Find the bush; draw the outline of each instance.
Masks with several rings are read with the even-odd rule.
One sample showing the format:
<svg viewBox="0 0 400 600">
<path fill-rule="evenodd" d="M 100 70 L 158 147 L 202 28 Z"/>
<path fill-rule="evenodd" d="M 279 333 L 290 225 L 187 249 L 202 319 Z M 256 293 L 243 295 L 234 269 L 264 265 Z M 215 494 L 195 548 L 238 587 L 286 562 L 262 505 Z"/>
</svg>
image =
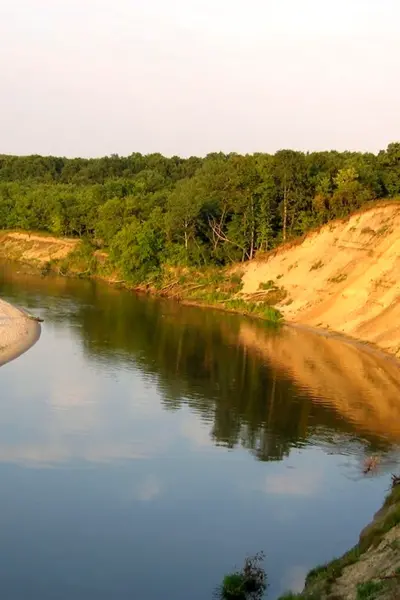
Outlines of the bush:
<svg viewBox="0 0 400 600">
<path fill-rule="evenodd" d="M 246 558 L 243 567 L 241 571 L 235 571 L 225 576 L 221 585 L 217 590 L 217 598 L 221 600 L 259 600 L 263 597 L 267 587 L 267 577 L 265 571 L 261 565 L 264 558 L 264 553 L 259 553 L 251 557 Z"/>
</svg>

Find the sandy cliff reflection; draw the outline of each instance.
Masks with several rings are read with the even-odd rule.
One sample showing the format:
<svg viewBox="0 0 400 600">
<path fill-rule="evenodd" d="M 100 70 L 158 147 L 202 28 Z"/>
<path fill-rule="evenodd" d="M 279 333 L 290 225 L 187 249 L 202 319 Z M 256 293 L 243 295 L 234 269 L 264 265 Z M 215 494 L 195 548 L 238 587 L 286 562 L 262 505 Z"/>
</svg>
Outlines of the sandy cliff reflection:
<svg viewBox="0 0 400 600">
<path fill-rule="evenodd" d="M 33 464 L 66 463 L 80 461 L 90 463 L 142 459 L 162 454 L 169 445 L 177 443 L 204 450 L 211 446 L 244 447 L 260 460 L 279 460 L 288 455 L 293 447 L 329 443 L 347 452 L 355 438 L 373 447 L 386 449 L 400 441 L 400 372 L 395 364 L 335 339 L 327 339 L 305 331 L 288 329 L 278 332 L 268 329 L 264 323 L 214 311 L 185 307 L 178 304 L 141 297 L 93 282 L 52 278 L 46 279 L 0 270 L 0 290 L 4 296 L 33 310 L 45 318 L 42 340 L 23 359 L 2 369 L 0 375 L 2 402 L 0 409 L 0 460 Z"/>
<path fill-rule="evenodd" d="M 370 352 L 359 346 L 344 342 L 334 337 L 328 337 L 299 329 L 285 327 L 279 335 L 272 335 L 252 326 L 248 323 L 242 323 L 239 338 L 245 347 L 257 352 L 279 371 L 287 375 L 316 402 L 332 407 L 348 421 L 354 424 L 359 430 L 375 435 L 385 437 L 394 442 L 400 441 L 400 368 L 394 361 L 374 352 Z"/>
</svg>

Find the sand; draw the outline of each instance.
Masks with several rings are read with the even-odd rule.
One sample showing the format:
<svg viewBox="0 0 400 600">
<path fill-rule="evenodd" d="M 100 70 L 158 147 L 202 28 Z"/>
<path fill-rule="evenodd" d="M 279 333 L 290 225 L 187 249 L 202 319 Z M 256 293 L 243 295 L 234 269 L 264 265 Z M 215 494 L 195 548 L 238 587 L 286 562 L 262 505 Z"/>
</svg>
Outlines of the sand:
<svg viewBox="0 0 400 600">
<path fill-rule="evenodd" d="M 0 366 L 19 356 L 31 347 L 39 338 L 41 330 L 39 323 L 31 319 L 21 310 L 0 299 Z"/>
<path fill-rule="evenodd" d="M 286 292 L 286 296 L 277 306 L 282 313 L 286 321 L 339 332 L 356 339 L 371 343 L 383 350 L 400 358 L 400 205 L 395 203 L 374 208 L 341 221 L 332 222 L 317 232 L 308 234 L 302 243 L 289 244 L 280 248 L 268 258 L 251 261 L 244 266 L 243 295 L 251 300 L 259 292 L 260 284 L 271 281 Z"/>
</svg>

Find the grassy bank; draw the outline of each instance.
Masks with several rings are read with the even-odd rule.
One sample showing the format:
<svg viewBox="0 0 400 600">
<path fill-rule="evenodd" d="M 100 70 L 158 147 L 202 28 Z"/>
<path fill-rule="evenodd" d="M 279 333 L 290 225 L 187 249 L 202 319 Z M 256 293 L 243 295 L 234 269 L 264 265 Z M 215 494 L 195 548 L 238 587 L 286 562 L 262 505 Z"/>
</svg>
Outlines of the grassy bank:
<svg viewBox="0 0 400 600">
<path fill-rule="evenodd" d="M 310 571 L 306 579 L 304 591 L 298 594 L 287 593 L 278 600 L 395 600 L 400 598 L 400 485 L 396 484 L 392 489 L 381 508 L 376 514 L 372 522 L 362 531 L 358 542 L 354 547 L 341 557 L 333 560 Z"/>
<path fill-rule="evenodd" d="M 260 297 L 251 301 L 243 299 L 239 296 L 242 286 L 242 274 L 240 270 L 223 267 L 202 267 L 204 268 L 164 266 L 141 281 L 135 281 L 125 277 L 111 265 L 107 254 L 94 251 L 87 245 L 83 244 L 61 261 L 57 261 L 45 267 L 49 270 L 54 270 L 63 275 L 86 277 L 96 277 L 114 284 L 118 284 L 133 290 L 170 298 L 186 304 L 200 305 L 257 317 L 278 324 L 282 319 L 281 313 L 274 306 L 277 297 L 274 289 L 269 290 Z"/>
<path fill-rule="evenodd" d="M 201 268 L 165 265 L 141 278 L 134 278 L 112 263 L 107 253 L 100 251 L 87 241 L 76 242 L 72 249 L 68 247 L 62 257 L 51 258 L 51 252 L 47 257 L 43 245 L 54 244 L 54 240 L 48 243 L 49 237 L 20 233 L 26 239 L 17 239 L 9 246 L 3 243 L 0 253 L 0 257 L 28 264 L 36 268 L 43 277 L 52 273 L 66 277 L 95 278 L 142 293 L 147 293 L 173 299 L 181 303 L 211 307 L 217 309 L 257 317 L 277 325 L 283 320 L 280 311 L 273 306 L 287 295 L 284 290 L 272 282 L 267 282 L 261 286 L 259 291 L 250 298 L 243 298 L 240 294 L 242 287 L 242 272 L 239 268 L 207 266 Z M 30 244 L 41 244 L 40 251 L 36 252 Z M 30 247 L 26 253 L 26 245 Z"/>
</svg>

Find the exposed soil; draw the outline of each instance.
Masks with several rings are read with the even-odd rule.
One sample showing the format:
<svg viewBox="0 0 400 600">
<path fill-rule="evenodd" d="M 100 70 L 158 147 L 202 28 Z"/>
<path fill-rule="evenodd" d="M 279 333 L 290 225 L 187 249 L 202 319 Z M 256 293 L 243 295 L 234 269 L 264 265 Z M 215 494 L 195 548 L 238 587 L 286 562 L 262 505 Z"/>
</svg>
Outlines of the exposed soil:
<svg viewBox="0 0 400 600">
<path fill-rule="evenodd" d="M 65 258 L 71 251 L 75 249 L 79 241 L 74 239 L 60 238 L 50 236 L 40 235 L 18 232 L 7 232 L 0 235 L 0 256 L 7 259 L 30 263 L 34 263 L 41 266 L 52 260 L 57 260 Z"/>
<path fill-rule="evenodd" d="M 287 292 L 286 298 L 276 305 L 287 321 L 300 323 L 336 331 L 374 344 L 388 352 L 400 357 L 400 206 L 395 204 L 370 209 L 363 213 L 354 215 L 347 220 L 330 223 L 317 232 L 311 233 L 299 244 L 288 244 L 266 258 L 247 263 L 244 268 L 242 295 L 250 299 L 258 293 L 263 283 L 271 281 L 277 284 Z"/>
</svg>

